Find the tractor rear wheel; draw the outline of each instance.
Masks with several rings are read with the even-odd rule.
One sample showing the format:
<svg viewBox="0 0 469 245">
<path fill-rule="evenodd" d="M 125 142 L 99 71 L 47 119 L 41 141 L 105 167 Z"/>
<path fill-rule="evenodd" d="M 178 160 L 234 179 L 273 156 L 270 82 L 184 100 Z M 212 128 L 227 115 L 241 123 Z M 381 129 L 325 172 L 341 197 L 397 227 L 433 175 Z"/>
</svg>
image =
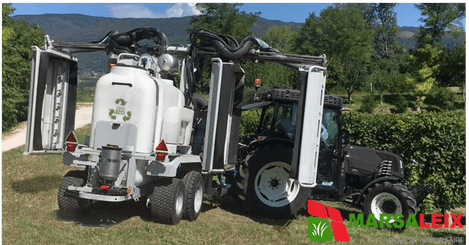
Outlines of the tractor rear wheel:
<svg viewBox="0 0 469 245">
<path fill-rule="evenodd" d="M 300 186 L 297 181 L 290 181 L 289 177 L 293 152 L 293 148 L 283 145 L 265 145 L 249 153 L 245 160 L 238 166 L 238 174 L 236 178 L 235 192 L 243 207 L 254 213 L 262 213 L 268 216 L 279 218 L 283 218 L 296 215 L 305 206 L 310 190 Z"/>
<path fill-rule="evenodd" d="M 58 206 L 60 211 L 64 214 L 68 216 L 79 216 L 84 214 L 91 209 L 91 202 L 87 200 L 78 197 L 78 193 L 76 191 L 72 191 L 68 190 L 68 187 L 71 186 L 81 187 L 85 185 L 87 173 L 84 171 L 74 170 L 67 173 L 62 180 L 61 184 L 58 191 Z"/>
<path fill-rule="evenodd" d="M 151 208 L 151 212 L 153 219 L 157 222 L 161 223 L 174 225 L 179 223 L 182 218 L 185 208 L 186 197 L 185 192 L 185 187 L 183 182 L 181 179 L 173 178 L 165 178 L 157 181 L 152 194 L 150 198 Z"/>
<path fill-rule="evenodd" d="M 406 221 L 410 214 L 416 214 L 417 207 L 416 209 L 417 202 L 411 192 L 403 185 L 399 183 L 393 183 L 386 181 L 385 182 L 376 184 L 368 190 L 368 191 L 363 197 L 364 202 L 363 207 L 366 218 L 369 215 L 373 215 L 379 224 L 381 214 L 390 214 L 392 218 L 388 221 L 391 225 L 391 229 L 395 229 L 392 224 L 396 222 L 393 217 L 394 214 L 399 213 L 403 215 L 402 220 Z M 388 227 L 385 224 L 384 227 Z M 399 229 L 403 230 L 404 228 Z"/>
</svg>

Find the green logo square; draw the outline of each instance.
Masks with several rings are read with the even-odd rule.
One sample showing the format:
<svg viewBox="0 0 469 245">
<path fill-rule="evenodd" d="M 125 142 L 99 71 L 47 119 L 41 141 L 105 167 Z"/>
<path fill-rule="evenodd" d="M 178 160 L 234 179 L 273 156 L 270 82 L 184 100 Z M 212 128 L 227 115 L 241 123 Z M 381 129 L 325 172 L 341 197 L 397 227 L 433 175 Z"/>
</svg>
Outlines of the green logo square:
<svg viewBox="0 0 469 245">
<path fill-rule="evenodd" d="M 333 236 L 331 226 L 329 221 L 325 219 L 311 216 L 308 219 L 308 236 L 311 241 L 332 241 Z"/>
</svg>

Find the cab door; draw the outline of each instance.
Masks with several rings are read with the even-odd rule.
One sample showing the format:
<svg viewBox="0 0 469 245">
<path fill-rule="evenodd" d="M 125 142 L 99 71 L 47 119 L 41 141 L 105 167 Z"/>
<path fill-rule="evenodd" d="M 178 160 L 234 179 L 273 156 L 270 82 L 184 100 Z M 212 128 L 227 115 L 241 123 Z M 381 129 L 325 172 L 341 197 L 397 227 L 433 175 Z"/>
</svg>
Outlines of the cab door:
<svg viewBox="0 0 469 245">
<path fill-rule="evenodd" d="M 63 152 L 64 148 L 65 138 L 74 128 L 76 104 L 77 80 L 77 59 L 73 56 L 50 49 L 42 50 L 37 47 L 33 47 L 33 55 L 31 69 L 30 90 L 25 150 L 24 154 L 27 155 L 31 153 Z"/>
<path fill-rule="evenodd" d="M 318 66 L 314 66 L 306 70 L 300 71 L 301 88 L 297 116 L 297 124 L 295 134 L 295 141 L 294 150 L 290 174 L 290 178 L 296 179 L 301 186 L 313 188 L 317 185 L 316 181 L 317 177 L 320 145 L 320 135 L 321 131 L 324 97 L 326 78 L 326 68 Z"/>
</svg>

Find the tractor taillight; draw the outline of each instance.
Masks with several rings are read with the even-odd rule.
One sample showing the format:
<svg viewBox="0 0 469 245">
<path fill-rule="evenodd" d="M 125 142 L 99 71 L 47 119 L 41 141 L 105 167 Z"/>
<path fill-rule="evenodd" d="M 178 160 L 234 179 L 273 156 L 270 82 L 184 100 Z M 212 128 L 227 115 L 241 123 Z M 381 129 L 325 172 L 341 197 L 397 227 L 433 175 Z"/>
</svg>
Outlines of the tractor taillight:
<svg viewBox="0 0 469 245">
<path fill-rule="evenodd" d="M 158 152 L 156 156 L 156 159 L 159 161 L 164 161 L 166 157 L 166 154 L 164 153 Z"/>
<path fill-rule="evenodd" d="M 163 139 L 156 148 L 156 160 L 160 161 L 164 161 L 168 153 L 168 149 Z"/>
<path fill-rule="evenodd" d="M 78 143 L 75 133 L 72 130 L 68 135 L 65 140 L 66 150 L 70 152 L 74 152 L 76 150 Z"/>
<path fill-rule="evenodd" d="M 76 146 L 78 145 L 74 144 L 67 144 L 67 151 L 72 152 L 74 152 L 76 150 Z"/>
</svg>

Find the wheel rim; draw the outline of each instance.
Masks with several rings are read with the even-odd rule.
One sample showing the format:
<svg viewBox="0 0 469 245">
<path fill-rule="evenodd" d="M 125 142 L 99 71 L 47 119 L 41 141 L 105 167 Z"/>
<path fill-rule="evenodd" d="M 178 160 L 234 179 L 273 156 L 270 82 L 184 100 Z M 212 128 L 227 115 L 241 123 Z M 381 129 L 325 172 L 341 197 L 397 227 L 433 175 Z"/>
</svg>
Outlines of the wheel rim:
<svg viewBox="0 0 469 245">
<path fill-rule="evenodd" d="M 194 209 L 195 213 L 198 213 L 200 210 L 202 205 L 203 199 L 203 191 L 202 184 L 200 181 L 197 185 L 196 192 L 194 198 Z"/>
<path fill-rule="evenodd" d="M 183 190 L 179 190 L 177 193 L 177 196 L 175 204 L 176 212 L 177 216 L 181 215 L 183 208 L 184 194 Z"/>
<path fill-rule="evenodd" d="M 265 165 L 258 171 L 254 181 L 254 186 L 255 192 L 257 196 L 262 202 L 268 206 L 273 207 L 282 207 L 287 205 L 294 201 L 298 194 L 300 189 L 300 185 L 295 181 L 291 181 L 289 178 L 290 169 L 290 165 L 283 162 L 272 162 Z"/>
<path fill-rule="evenodd" d="M 380 214 L 389 214 L 391 215 L 391 219 L 389 221 L 390 223 L 394 222 L 393 214 L 400 213 L 402 214 L 402 205 L 398 198 L 394 195 L 387 192 L 383 192 L 378 194 L 372 199 L 371 204 L 371 211 L 375 217 L 375 219 L 379 221 L 380 219 Z"/>
</svg>

